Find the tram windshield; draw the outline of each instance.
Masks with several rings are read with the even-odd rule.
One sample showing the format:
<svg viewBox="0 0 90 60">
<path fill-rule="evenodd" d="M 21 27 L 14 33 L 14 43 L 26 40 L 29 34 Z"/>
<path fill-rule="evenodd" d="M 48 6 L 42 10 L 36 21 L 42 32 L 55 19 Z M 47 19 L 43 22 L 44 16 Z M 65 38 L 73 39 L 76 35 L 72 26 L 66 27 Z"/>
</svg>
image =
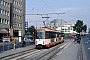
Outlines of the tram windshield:
<svg viewBox="0 0 90 60">
<path fill-rule="evenodd" d="M 44 39 L 44 30 L 37 30 L 36 38 L 39 39 Z"/>
</svg>

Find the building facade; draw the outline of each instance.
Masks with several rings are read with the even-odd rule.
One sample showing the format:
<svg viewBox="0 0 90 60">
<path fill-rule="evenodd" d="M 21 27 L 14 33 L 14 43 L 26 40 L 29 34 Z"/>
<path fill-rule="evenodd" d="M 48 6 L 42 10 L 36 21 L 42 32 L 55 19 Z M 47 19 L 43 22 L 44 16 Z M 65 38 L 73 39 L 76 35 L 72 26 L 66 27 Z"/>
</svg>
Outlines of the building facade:
<svg viewBox="0 0 90 60">
<path fill-rule="evenodd" d="M 50 22 L 50 27 L 56 29 L 57 30 L 61 30 L 65 33 L 68 34 L 72 33 L 76 33 L 77 32 L 73 31 L 73 26 L 75 25 L 71 23 L 63 20 L 61 19 L 55 19 Z"/>
<path fill-rule="evenodd" d="M 0 36 L 2 35 L 3 36 L 3 35 L 10 35 L 8 33 L 11 33 L 9 31 L 12 25 L 12 29 L 13 29 L 14 33 L 13 33 L 13 36 L 18 37 L 18 36 L 24 36 L 24 33 L 25 33 L 25 5 L 26 5 L 26 0 L 0 0 L 0 34 L 1 34 Z M 3 33 L 2 33 L 2 29 L 4 29 L 5 31 L 3 31 Z M 1 37 L 0 38 L 1 38 Z"/>
</svg>

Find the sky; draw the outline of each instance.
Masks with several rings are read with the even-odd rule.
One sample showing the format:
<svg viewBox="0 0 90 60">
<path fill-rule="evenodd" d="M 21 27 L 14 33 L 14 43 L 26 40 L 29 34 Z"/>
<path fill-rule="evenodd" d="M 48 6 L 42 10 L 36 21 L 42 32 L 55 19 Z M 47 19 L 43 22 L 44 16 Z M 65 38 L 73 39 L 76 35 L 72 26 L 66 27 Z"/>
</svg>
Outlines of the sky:
<svg viewBox="0 0 90 60">
<path fill-rule="evenodd" d="M 89 29 L 90 27 L 90 21 L 89 23 L 90 19 L 90 0 L 26 0 L 26 14 L 40 14 L 55 13 L 61 13 L 65 12 L 65 14 L 58 14 L 60 15 L 56 14 L 49 14 L 48 16 L 50 17 L 48 20 L 50 21 L 56 19 L 62 19 L 68 22 L 75 23 L 76 23 L 77 20 L 81 20 L 85 23 L 83 24 L 86 24 Z M 42 21 L 46 20 L 46 18 L 41 18 L 47 16 L 48 15 L 44 15 L 26 15 L 26 21 L 30 22 L 29 23 L 29 26 L 35 25 L 33 26 L 37 27 L 35 26 L 40 27 L 44 26 L 43 25 L 43 22 Z"/>
</svg>

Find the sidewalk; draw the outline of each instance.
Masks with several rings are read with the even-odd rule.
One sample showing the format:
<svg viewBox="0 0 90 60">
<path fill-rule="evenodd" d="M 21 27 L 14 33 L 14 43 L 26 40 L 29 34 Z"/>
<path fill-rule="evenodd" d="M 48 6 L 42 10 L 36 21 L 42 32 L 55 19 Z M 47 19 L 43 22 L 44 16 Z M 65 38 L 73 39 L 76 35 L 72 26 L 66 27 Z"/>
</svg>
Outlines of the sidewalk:
<svg viewBox="0 0 90 60">
<path fill-rule="evenodd" d="M 10 50 L 14 48 L 13 44 L 10 42 L 3 42 L 5 43 L 1 42 L 0 43 L 0 53 L 4 51 Z M 16 50 L 18 48 L 22 48 L 22 44 L 23 46 L 22 42 L 17 42 L 16 46 Z M 26 41 L 24 46 L 28 46 L 33 44 L 34 43 L 27 42 Z"/>
<path fill-rule="evenodd" d="M 1 53 L 0 54 L 0 58 L 6 56 L 10 55 L 23 51 L 35 48 L 35 45 L 28 45 L 30 46 L 18 48 L 14 50 L 15 49 L 8 50 Z"/>
<path fill-rule="evenodd" d="M 78 60 L 78 56 L 80 44 L 76 43 L 76 45 L 73 41 L 70 45 L 63 50 L 56 54 L 51 60 Z"/>
</svg>

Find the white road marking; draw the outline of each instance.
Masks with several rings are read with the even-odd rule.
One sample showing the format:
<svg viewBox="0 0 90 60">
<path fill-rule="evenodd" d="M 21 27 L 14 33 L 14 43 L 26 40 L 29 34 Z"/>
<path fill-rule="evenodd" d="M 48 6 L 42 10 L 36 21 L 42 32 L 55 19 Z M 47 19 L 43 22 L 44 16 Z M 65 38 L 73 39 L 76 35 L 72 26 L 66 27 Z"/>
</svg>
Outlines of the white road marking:
<svg viewBox="0 0 90 60">
<path fill-rule="evenodd" d="M 88 49 L 90 49 L 89 47 Z"/>
<path fill-rule="evenodd" d="M 87 43 L 89 42 L 84 42 Z"/>
</svg>

